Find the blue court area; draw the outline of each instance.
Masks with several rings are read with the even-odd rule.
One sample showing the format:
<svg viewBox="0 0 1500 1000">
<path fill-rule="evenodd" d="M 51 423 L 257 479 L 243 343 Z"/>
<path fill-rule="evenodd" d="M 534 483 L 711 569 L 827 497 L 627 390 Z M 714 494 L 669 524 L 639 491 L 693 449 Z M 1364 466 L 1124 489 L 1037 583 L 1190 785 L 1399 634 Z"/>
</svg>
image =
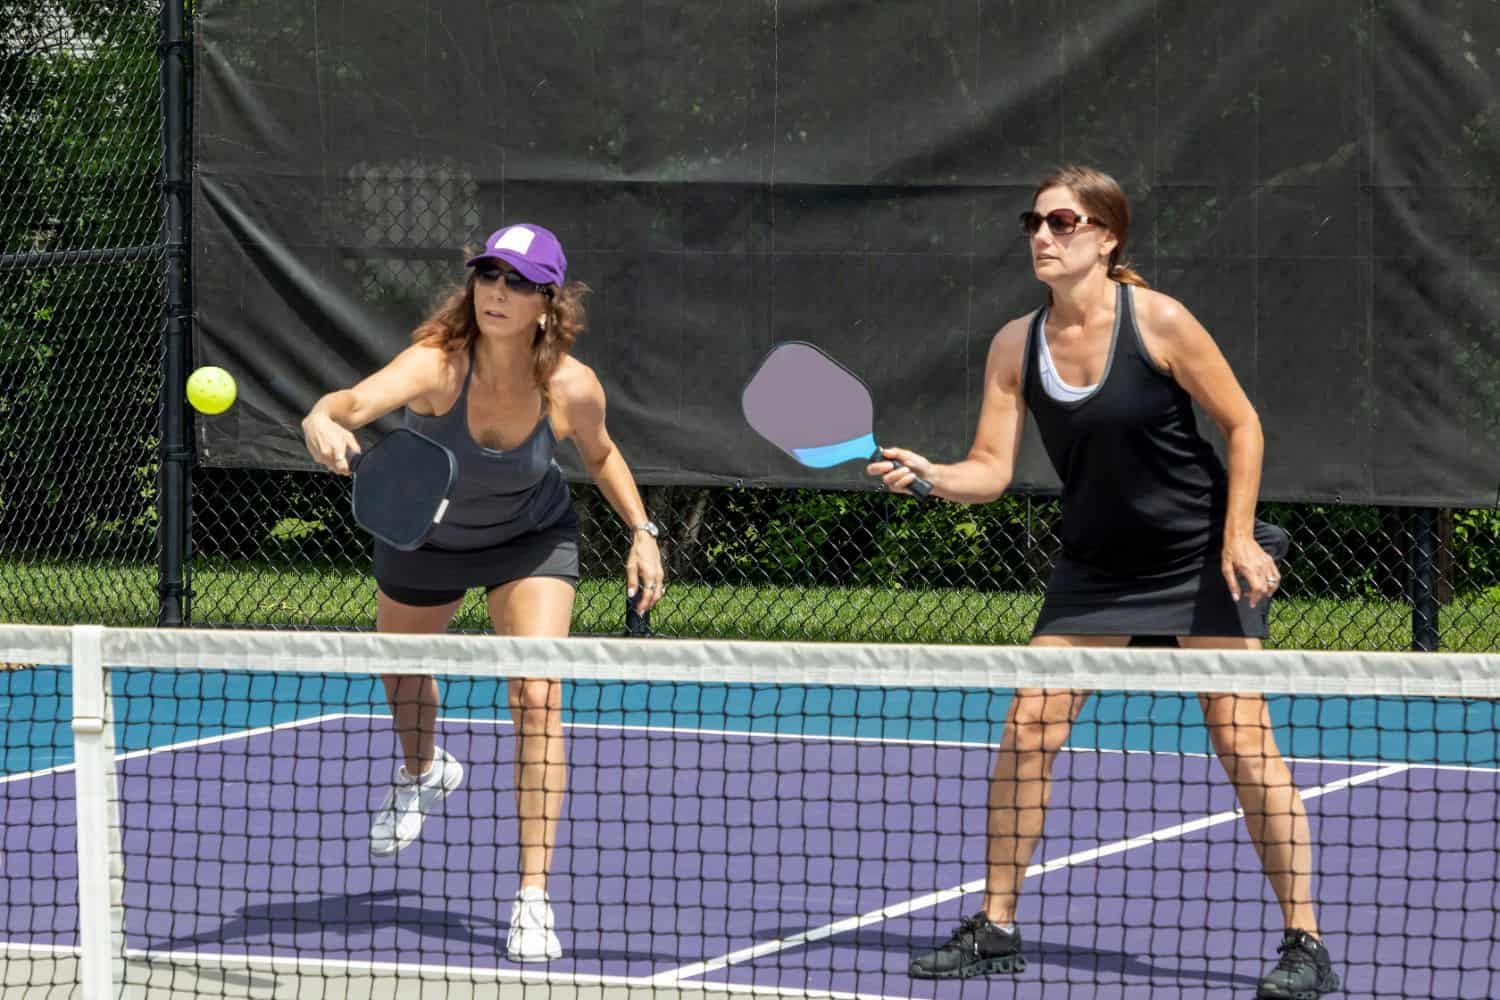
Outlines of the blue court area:
<svg viewBox="0 0 1500 1000">
<path fill-rule="evenodd" d="M 1008 700 L 1005 692 L 976 690 L 581 682 L 565 685 L 566 721 L 833 737 L 993 743 L 999 739 Z M 338 675 L 112 670 L 119 751 L 128 752 L 332 714 L 385 711 L 384 692 L 375 678 Z M 1273 696 L 1268 700 L 1281 748 L 1287 756 L 1488 767 L 1500 767 L 1500 709 L 1492 702 L 1426 698 Z M 1188 694 L 1105 692 L 1090 699 L 1072 733 L 1070 745 L 1087 748 L 1201 754 L 1211 751 L 1196 697 Z M 22 722 L 5 733 L 3 773 L 10 774 L 71 763 L 71 676 L 65 668 L 41 667 L 16 673 L 0 686 L 0 717 Z M 443 715 L 457 718 L 504 718 L 504 681 L 456 678 L 443 680 Z"/>
<path fill-rule="evenodd" d="M 1093 698 L 1055 772 L 1053 803 L 1020 911 L 1031 966 L 1022 975 L 939 984 L 909 978 L 908 962 L 980 905 L 987 782 L 1007 702 L 1002 692 L 571 683 L 567 687 L 568 797 L 549 882 L 566 954 L 546 970 L 559 981 L 880 996 L 1247 996 L 1273 956 L 1281 920 L 1192 697 L 1110 694 Z M 418 842 L 391 860 L 370 856 L 368 826 L 395 763 L 380 683 L 368 678 L 168 671 L 115 672 L 128 947 L 147 956 L 296 957 L 306 969 L 438 967 L 458 975 L 522 976 L 504 950 L 516 861 L 513 743 L 502 681 L 445 681 L 439 742 L 467 766 L 464 784 L 429 821 Z M 1351 995 L 1475 997 L 1499 995 L 1500 716 L 1494 703 L 1419 699 L 1278 697 L 1271 708 L 1312 821 L 1321 919 Z M 6 725 L 0 937 L 11 946 L 62 947 L 77 943 L 66 671 L 42 668 L 0 677 Z"/>
</svg>

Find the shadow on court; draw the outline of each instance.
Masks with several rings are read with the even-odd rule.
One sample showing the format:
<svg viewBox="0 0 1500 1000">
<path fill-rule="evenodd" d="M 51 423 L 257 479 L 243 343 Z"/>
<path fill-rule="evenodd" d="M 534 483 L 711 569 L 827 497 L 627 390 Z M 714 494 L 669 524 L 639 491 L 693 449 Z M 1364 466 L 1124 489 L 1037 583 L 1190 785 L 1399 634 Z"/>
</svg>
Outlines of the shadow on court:
<svg viewBox="0 0 1500 1000">
<path fill-rule="evenodd" d="M 395 889 L 377 891 L 334 895 L 243 907 L 228 921 L 196 934 L 147 941 L 148 950 L 181 951 L 197 949 L 235 948 L 265 940 L 289 927 L 315 927 L 344 941 L 379 930 L 400 928 L 430 940 L 434 954 L 460 954 L 477 958 L 489 953 L 503 959 L 509 922 L 410 904 L 411 894 Z M 570 941 L 567 958 L 607 961 L 646 960 L 674 965 L 683 960 L 677 953 L 639 948 L 624 950 L 587 947 L 588 939 Z"/>
<path fill-rule="evenodd" d="M 472 945 L 485 950 L 503 950 L 508 925 L 471 915 L 463 915 L 401 902 L 402 896 L 409 900 L 411 894 L 394 889 L 361 893 L 334 895 L 244 907 L 222 924 L 193 935 L 151 940 L 146 947 L 170 950 L 186 950 L 196 946 L 231 946 L 265 938 L 290 926 L 316 926 L 342 936 L 385 928 L 402 928 L 429 938 Z"/>
</svg>

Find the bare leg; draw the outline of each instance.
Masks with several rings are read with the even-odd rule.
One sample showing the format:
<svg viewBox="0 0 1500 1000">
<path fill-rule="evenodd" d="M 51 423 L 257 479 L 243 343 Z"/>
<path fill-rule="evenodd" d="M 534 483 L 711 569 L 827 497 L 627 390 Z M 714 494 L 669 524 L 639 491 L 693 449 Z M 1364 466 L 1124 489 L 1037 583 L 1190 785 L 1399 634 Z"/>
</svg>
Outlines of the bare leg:
<svg viewBox="0 0 1500 1000">
<path fill-rule="evenodd" d="M 435 737 L 435 725 L 440 703 L 437 680 L 430 676 L 404 675 L 387 675 L 382 678 L 401 747 L 406 771 L 411 777 L 423 774 L 432 762 Z M 402 634 L 437 634 L 445 632 L 462 599 L 438 606 L 424 607 L 401 604 L 383 593 L 377 592 L 377 631 Z"/>
<path fill-rule="evenodd" d="M 1214 749 L 1234 786 L 1245 817 L 1247 830 L 1283 912 L 1284 927 L 1302 929 L 1315 937 L 1319 934 L 1313 902 L 1311 834 L 1306 809 L 1276 742 L 1265 699 L 1260 693 L 1238 694 L 1207 693 L 1199 695 Z M 1186 648 L 1211 649 L 1260 649 L 1258 639 L 1183 637 L 1180 641 Z"/>
<path fill-rule="evenodd" d="M 1057 752 L 1063 747 L 1072 724 L 1088 698 L 1089 691 L 1021 689 L 1012 698 L 989 792 L 986 888 L 983 910 L 992 923 L 1003 925 L 1013 922 L 1024 878 L 1041 835 L 1050 794 L 1052 766 Z M 1031 645 L 1056 647 L 1123 646 L 1129 641 L 1127 636 L 1037 636 Z"/>
<path fill-rule="evenodd" d="M 515 793 L 519 820 L 521 887 L 545 888 L 563 805 L 567 778 L 562 723 L 562 684 L 559 680 L 516 678 L 509 683 L 509 701 L 516 737 Z M 554 578 L 525 578 L 495 589 L 489 596 L 490 613 L 497 633 L 522 636 L 566 636 L 570 627 L 574 590 L 568 582 Z"/>
</svg>

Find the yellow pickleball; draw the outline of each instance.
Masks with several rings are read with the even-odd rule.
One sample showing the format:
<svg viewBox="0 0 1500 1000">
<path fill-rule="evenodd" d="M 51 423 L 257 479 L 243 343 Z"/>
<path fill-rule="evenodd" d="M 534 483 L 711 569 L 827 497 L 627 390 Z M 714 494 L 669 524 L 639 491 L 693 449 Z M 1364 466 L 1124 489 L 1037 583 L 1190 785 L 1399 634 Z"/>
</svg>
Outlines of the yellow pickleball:
<svg viewBox="0 0 1500 1000">
<path fill-rule="evenodd" d="M 186 387 L 188 401 L 198 412 L 209 415 L 219 414 L 227 410 L 236 400 L 237 388 L 233 376 L 223 368 L 214 366 L 205 366 L 197 369 L 189 377 Z"/>
</svg>

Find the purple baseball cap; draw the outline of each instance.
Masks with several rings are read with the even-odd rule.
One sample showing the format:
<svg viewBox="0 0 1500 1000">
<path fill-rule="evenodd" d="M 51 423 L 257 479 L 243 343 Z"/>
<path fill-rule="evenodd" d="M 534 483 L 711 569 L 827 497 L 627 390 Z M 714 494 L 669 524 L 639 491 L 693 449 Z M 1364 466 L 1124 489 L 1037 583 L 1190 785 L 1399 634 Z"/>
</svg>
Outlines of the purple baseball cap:
<svg viewBox="0 0 1500 1000">
<path fill-rule="evenodd" d="M 491 234 L 486 241 L 484 251 L 466 261 L 466 266 L 473 267 L 487 260 L 504 260 L 526 278 L 534 282 L 561 286 L 565 280 L 567 261 L 558 238 L 548 229 L 528 222 L 505 227 Z"/>
</svg>

